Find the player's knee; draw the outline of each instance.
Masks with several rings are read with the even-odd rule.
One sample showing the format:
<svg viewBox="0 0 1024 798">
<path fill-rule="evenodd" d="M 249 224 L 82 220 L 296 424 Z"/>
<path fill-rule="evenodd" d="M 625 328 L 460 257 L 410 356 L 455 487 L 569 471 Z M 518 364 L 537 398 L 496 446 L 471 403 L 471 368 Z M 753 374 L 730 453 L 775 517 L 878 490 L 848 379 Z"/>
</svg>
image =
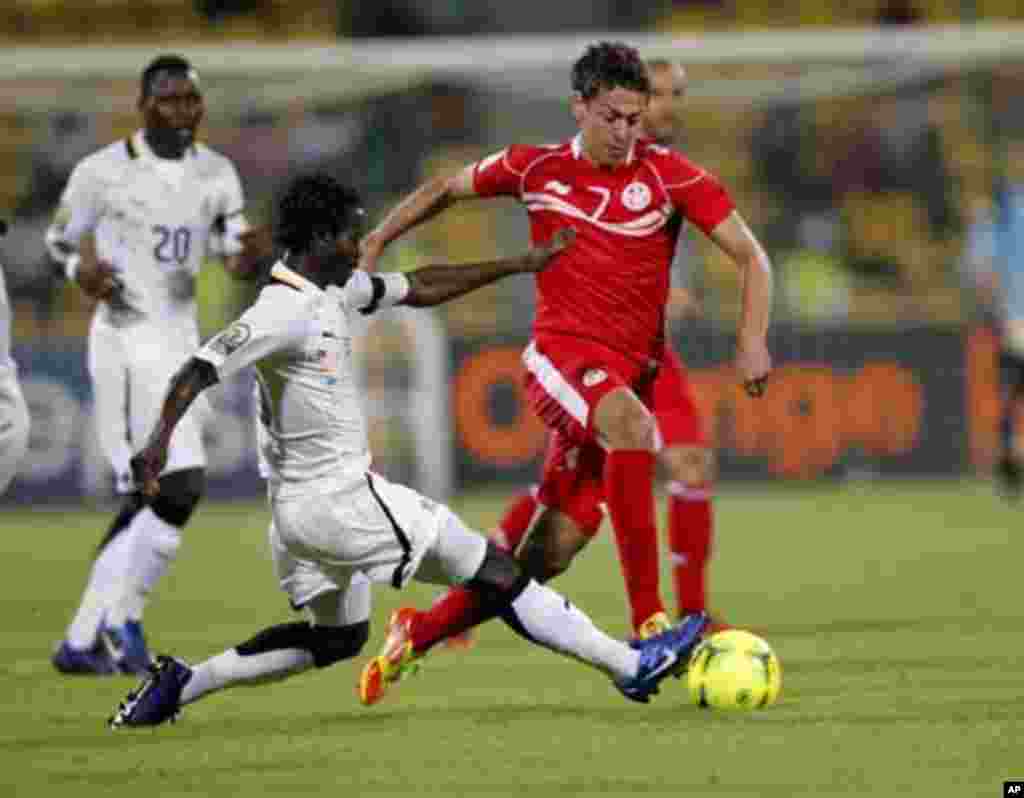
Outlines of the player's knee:
<svg viewBox="0 0 1024 798">
<path fill-rule="evenodd" d="M 656 437 L 656 424 L 653 416 L 635 397 L 628 400 L 618 401 L 604 414 L 600 432 L 613 449 L 640 449 L 653 450 Z"/>
<path fill-rule="evenodd" d="M 363 621 L 358 623 L 339 627 L 311 626 L 312 642 L 310 649 L 314 659 L 314 663 L 317 668 L 324 668 L 341 661 L 355 657 L 361 652 L 369 638 L 370 621 Z"/>
<path fill-rule="evenodd" d="M 154 514 L 168 524 L 178 527 L 185 526 L 205 492 L 205 469 L 195 468 L 172 472 L 160 478 L 160 492 L 150 505 Z"/>
<path fill-rule="evenodd" d="M 713 451 L 702 447 L 676 447 L 664 450 L 664 458 L 667 465 L 671 480 L 691 487 L 707 485 L 713 483 L 715 479 L 715 461 Z"/>
</svg>

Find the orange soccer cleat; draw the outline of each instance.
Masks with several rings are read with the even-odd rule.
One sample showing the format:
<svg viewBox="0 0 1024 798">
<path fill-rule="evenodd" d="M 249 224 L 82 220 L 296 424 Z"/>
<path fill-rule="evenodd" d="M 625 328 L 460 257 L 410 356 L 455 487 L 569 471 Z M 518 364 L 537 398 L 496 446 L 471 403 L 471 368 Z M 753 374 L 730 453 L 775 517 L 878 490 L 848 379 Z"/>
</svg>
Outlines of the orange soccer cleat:
<svg viewBox="0 0 1024 798">
<path fill-rule="evenodd" d="M 636 631 L 636 639 L 643 640 L 647 640 L 671 629 L 672 625 L 668 615 L 664 612 L 657 612 L 649 617 L 640 625 Z"/>
<path fill-rule="evenodd" d="M 414 652 L 409 627 L 417 611 L 409 606 L 394 611 L 389 619 L 386 639 L 380 653 L 363 668 L 358 685 L 359 696 L 361 703 L 367 706 L 375 704 L 381 700 L 391 685 L 405 677 L 416 673 L 420 655 Z"/>
</svg>

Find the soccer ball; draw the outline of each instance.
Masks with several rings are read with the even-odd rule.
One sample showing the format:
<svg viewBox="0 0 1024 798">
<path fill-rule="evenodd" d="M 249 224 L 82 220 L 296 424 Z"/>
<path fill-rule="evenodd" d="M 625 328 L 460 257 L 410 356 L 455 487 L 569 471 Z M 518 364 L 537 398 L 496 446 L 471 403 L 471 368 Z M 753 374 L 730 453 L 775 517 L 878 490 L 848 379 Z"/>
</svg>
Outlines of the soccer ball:
<svg viewBox="0 0 1024 798">
<path fill-rule="evenodd" d="M 688 667 L 688 685 L 691 701 L 699 707 L 723 710 L 752 710 L 766 707 L 777 700 L 781 687 L 781 669 L 777 657 L 767 642 L 748 631 L 733 629 L 716 633 L 702 641 L 693 652 Z"/>
</svg>

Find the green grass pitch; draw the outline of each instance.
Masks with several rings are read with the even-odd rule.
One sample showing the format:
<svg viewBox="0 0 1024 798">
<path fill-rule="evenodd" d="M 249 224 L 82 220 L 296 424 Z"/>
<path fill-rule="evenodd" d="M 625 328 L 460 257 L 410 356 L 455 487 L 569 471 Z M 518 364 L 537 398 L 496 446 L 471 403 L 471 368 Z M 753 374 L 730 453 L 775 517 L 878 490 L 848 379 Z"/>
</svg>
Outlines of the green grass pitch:
<svg viewBox="0 0 1024 798">
<path fill-rule="evenodd" d="M 484 628 L 474 651 L 431 653 L 421 672 L 375 709 L 357 703 L 353 685 L 363 658 L 275 685 L 224 692 L 188 708 L 176 726 L 111 733 L 103 722 L 134 680 L 59 678 L 47 661 L 82 588 L 87 560 L 109 516 L 85 510 L 17 510 L 0 514 L 4 630 L 0 658 L 0 796 L 162 796 L 571 795 L 761 796 L 844 795 L 997 796 L 1005 778 L 1024 777 L 1024 512 L 999 502 L 985 484 L 948 482 L 723 491 L 717 503 L 718 546 L 711 581 L 714 605 L 730 621 L 760 633 L 774 645 L 783 665 L 783 693 L 779 704 L 755 715 L 720 715 L 687 706 L 683 682 L 670 681 L 649 707 L 627 703 L 595 672 L 524 643 L 500 624 Z M 293 618 L 274 581 L 265 547 L 266 508 L 257 504 L 205 504 L 188 530 L 180 557 L 149 608 L 147 630 L 155 649 L 195 660 L 240 642 L 264 626 Z M 615 635 L 627 632 L 622 582 L 607 530 L 556 585 Z M 503 496 L 468 497 L 456 504 L 467 519 L 485 529 L 497 519 Z M 383 621 L 401 597 L 388 587 L 378 587 L 370 654 L 381 642 Z M 402 598 L 425 604 L 434 591 L 416 586 Z"/>
</svg>

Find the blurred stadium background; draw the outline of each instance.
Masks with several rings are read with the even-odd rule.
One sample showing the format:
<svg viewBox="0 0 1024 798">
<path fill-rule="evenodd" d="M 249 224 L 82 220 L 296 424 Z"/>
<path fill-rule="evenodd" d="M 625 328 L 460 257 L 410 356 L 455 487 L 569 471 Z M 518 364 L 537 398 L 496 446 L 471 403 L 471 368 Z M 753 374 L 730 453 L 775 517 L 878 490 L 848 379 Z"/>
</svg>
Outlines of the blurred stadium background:
<svg viewBox="0 0 1024 798">
<path fill-rule="evenodd" d="M 437 794 L 634 795 L 993 795 L 1001 780 L 1021 775 L 1022 708 L 1019 508 L 996 501 L 986 483 L 998 437 L 997 344 L 979 278 L 993 266 L 992 228 L 999 188 L 1024 181 L 1024 9 L 1018 0 L 561 0 L 547 3 L 464 0 L 76 0 L 8 0 L 0 5 L 0 215 L 13 223 L 0 251 L 14 305 L 14 344 L 33 418 L 31 452 L 3 505 L 5 641 L 0 663 L 5 715 L 0 727 L 0 793 L 12 795 L 300 795 L 340 784 L 367 795 Z M 104 525 L 110 482 L 92 430 L 83 346 L 91 307 L 46 259 L 42 234 L 73 164 L 86 153 L 136 129 L 137 73 L 159 51 L 181 51 L 201 72 L 208 108 L 203 137 L 240 167 L 253 221 L 266 221 L 282 181 L 300 170 L 325 169 L 356 184 L 375 216 L 420 181 L 514 142 L 560 141 L 574 130 L 566 103 L 569 66 L 587 42 L 612 35 L 630 40 L 648 55 L 679 59 L 691 75 L 681 146 L 724 179 L 772 257 L 779 277 L 773 346 L 779 368 L 766 397 L 754 405 L 739 394 L 727 369 L 738 294 L 733 268 L 696 237 L 688 239 L 687 287 L 700 299 L 699 315 L 674 314 L 672 332 L 690 364 L 723 466 L 711 606 L 768 637 L 782 658 L 785 684 L 780 706 L 747 720 L 687 712 L 674 684 L 652 707 L 626 706 L 596 677 L 521 645 L 502 628 L 484 629 L 473 653 L 434 656 L 397 702 L 368 714 L 349 693 L 359 662 L 260 692 L 233 691 L 191 708 L 179 727 L 115 740 L 99 731 L 129 681 L 61 679 L 48 662 Z M 533 479 L 544 435 L 519 395 L 518 355 L 532 317 L 532 284 L 518 277 L 435 312 L 408 312 L 380 325 L 362 346 L 376 460 L 392 476 L 445 496 L 480 529 L 493 525 L 511 491 Z M 197 658 L 243 638 L 270 619 L 293 618 L 271 582 L 246 383 L 222 386 L 208 431 L 215 495 L 243 502 L 204 502 L 146 623 L 155 649 Z M 519 208 L 486 203 L 446 214 L 388 252 L 388 268 L 404 269 L 434 258 L 467 259 L 523 249 L 527 223 Z M 602 543 L 558 583 L 610 630 L 626 634 L 624 603 L 612 548 Z M 209 334 L 239 309 L 251 292 L 212 267 L 201 277 L 202 326 Z M 401 599 L 381 589 L 375 623 Z M 416 587 L 404 600 L 428 602 L 434 592 Z M 378 621 L 367 654 L 381 642 Z"/>
<path fill-rule="evenodd" d="M 812 478 L 872 474 L 945 476 L 988 472 L 997 440 L 995 345 L 974 278 L 989 267 L 993 198 L 1000 182 L 1024 180 L 1024 12 L 1015 0 L 798 2 L 565 0 L 538 13 L 533 4 L 384 0 L 372 4 L 252 0 L 67 3 L 48 0 L 11 0 L 0 15 L 0 212 L 14 224 L 0 248 L 15 306 L 15 343 L 35 421 L 30 455 L 7 501 L 104 494 L 110 485 L 90 427 L 89 394 L 81 355 L 90 308 L 77 288 L 63 281 L 45 256 L 41 235 L 72 166 L 84 154 L 136 128 L 137 72 L 154 51 L 181 50 L 198 65 L 208 98 L 204 138 L 239 164 L 254 221 L 264 221 L 286 175 L 323 168 L 354 182 L 376 214 L 420 181 L 516 141 L 558 141 L 573 130 L 565 102 L 569 66 L 584 43 L 605 32 L 627 34 L 648 55 L 680 59 L 691 75 L 681 144 L 694 159 L 721 174 L 772 256 L 778 273 L 775 350 L 781 369 L 758 413 L 736 393 L 724 365 L 737 306 L 736 274 L 703 240 L 690 239 L 687 286 L 701 302 L 699 316 L 676 315 L 672 329 L 691 365 L 722 456 L 725 478 Z M 442 495 L 500 481 L 524 484 L 534 472 L 544 435 L 518 395 L 516 354 L 531 320 L 532 284 L 526 278 L 509 281 L 447 308 L 432 319 L 398 323 L 368 344 L 367 377 L 375 416 L 374 447 L 382 468 Z M 390 268 L 406 268 L 434 257 L 467 258 L 520 249 L 525 242 L 525 215 L 510 206 L 449 214 L 390 251 Z M 257 494 L 245 384 L 223 390 L 209 438 L 219 494 Z M 202 278 L 202 322 L 211 333 L 246 300 L 246 291 L 212 268 Z"/>
</svg>

